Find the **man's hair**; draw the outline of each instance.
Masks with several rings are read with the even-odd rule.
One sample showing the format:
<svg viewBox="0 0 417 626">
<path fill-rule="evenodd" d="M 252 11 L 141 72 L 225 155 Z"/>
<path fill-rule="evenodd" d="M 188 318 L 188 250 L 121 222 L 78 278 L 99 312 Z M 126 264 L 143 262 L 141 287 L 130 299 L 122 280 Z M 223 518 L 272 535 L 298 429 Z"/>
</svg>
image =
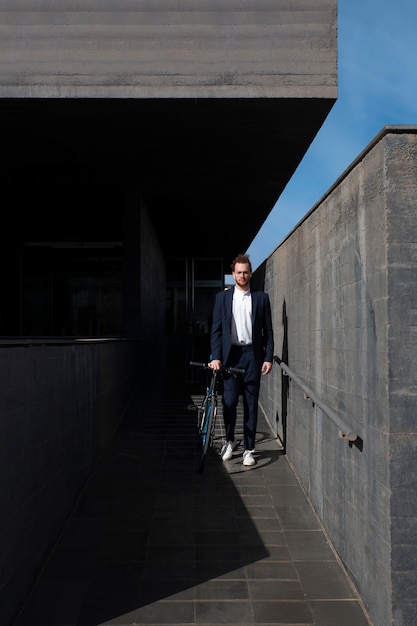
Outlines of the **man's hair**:
<svg viewBox="0 0 417 626">
<path fill-rule="evenodd" d="M 236 257 L 232 262 L 230 268 L 231 266 L 232 273 L 233 273 L 235 269 L 235 265 L 238 263 L 243 264 L 249 264 L 250 273 L 251 271 L 252 273 L 252 268 L 250 260 L 248 255 L 241 253 L 236 256 Z"/>
</svg>

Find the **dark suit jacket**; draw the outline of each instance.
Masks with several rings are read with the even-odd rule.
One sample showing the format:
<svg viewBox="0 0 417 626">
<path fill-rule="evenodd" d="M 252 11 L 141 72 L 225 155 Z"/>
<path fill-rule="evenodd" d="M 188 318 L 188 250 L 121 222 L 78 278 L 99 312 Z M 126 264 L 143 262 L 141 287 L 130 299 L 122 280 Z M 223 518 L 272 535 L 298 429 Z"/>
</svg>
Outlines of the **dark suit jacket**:
<svg viewBox="0 0 417 626">
<path fill-rule="evenodd" d="M 273 362 L 274 343 L 270 302 L 268 294 L 262 291 L 251 291 L 252 305 L 252 341 L 254 353 L 257 364 L 260 368 L 264 361 Z M 232 303 L 234 291 L 234 286 L 216 295 L 215 303 L 213 311 L 213 317 L 211 335 L 211 358 L 220 360 L 225 365 L 231 349 Z"/>
</svg>

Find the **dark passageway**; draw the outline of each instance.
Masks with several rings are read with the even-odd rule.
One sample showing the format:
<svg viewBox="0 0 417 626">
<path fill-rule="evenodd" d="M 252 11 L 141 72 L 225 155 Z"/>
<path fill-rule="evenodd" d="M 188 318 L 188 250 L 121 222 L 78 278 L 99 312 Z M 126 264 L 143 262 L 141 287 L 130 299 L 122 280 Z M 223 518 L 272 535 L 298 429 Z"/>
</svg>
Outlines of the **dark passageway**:
<svg viewBox="0 0 417 626">
<path fill-rule="evenodd" d="M 153 624 L 277 624 L 312 626 L 368 626 L 361 604 L 329 544 L 316 517 L 266 420 L 260 415 L 256 449 L 257 465 L 252 468 L 242 467 L 240 447 L 232 460 L 222 464 L 215 451 L 210 452 L 203 475 L 197 472 L 198 445 L 195 415 L 188 407 L 200 399 L 204 381 L 195 376 L 191 382 L 185 361 L 167 359 L 165 374 L 151 372 L 147 397 L 137 395 L 131 404 L 127 415 L 88 481 L 76 507 L 14 626 L 81 626 Z M 217 435 L 221 438 L 221 419 Z"/>
</svg>

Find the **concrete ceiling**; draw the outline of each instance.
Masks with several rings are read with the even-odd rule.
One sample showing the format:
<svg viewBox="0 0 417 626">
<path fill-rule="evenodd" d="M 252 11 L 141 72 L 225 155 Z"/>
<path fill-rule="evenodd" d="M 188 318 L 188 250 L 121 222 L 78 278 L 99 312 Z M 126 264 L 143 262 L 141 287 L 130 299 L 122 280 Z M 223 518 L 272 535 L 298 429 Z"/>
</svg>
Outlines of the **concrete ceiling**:
<svg viewBox="0 0 417 626">
<path fill-rule="evenodd" d="M 67 99 L 27 100 L 0 100 L 0 113 L 2 125 L 1 177 L 6 206 L 6 237 L 24 240 L 56 240 L 113 241 L 122 239 L 122 206 L 123 190 L 141 191 L 145 200 L 166 257 L 173 256 L 222 257 L 227 265 L 235 254 L 247 249 L 282 192 L 334 104 L 334 99 L 245 99 L 71 100 Z"/>
</svg>

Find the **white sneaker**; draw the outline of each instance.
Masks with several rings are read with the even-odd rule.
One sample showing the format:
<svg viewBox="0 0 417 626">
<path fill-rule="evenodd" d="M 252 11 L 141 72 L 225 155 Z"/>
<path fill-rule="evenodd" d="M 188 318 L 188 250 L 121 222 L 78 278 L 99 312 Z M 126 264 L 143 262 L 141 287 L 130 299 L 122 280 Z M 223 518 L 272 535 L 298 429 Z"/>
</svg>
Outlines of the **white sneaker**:
<svg viewBox="0 0 417 626">
<path fill-rule="evenodd" d="M 255 465 L 256 462 L 254 457 L 253 454 L 256 450 L 245 450 L 243 454 L 243 465 L 247 466 L 251 466 Z"/>
<path fill-rule="evenodd" d="M 223 446 L 221 450 L 220 455 L 223 461 L 227 461 L 231 459 L 235 448 L 235 443 L 232 441 L 226 441 Z"/>
</svg>

